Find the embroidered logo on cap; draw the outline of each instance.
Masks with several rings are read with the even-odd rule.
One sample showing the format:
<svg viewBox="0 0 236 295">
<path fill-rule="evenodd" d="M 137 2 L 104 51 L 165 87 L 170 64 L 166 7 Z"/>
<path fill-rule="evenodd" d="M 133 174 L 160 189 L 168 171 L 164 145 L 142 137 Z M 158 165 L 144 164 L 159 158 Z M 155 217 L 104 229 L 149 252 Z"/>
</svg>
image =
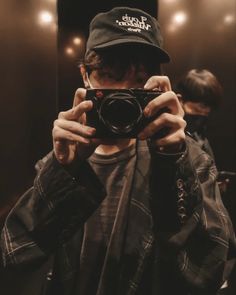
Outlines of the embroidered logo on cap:
<svg viewBox="0 0 236 295">
<path fill-rule="evenodd" d="M 120 26 L 124 27 L 128 27 L 127 29 L 128 31 L 141 32 L 141 30 L 145 30 L 148 31 L 151 27 L 152 26 L 145 21 L 147 21 L 147 17 L 143 16 L 140 16 L 140 19 L 139 19 L 136 17 L 129 16 L 126 14 L 122 16 L 122 20 L 116 20 L 116 23 Z"/>
</svg>

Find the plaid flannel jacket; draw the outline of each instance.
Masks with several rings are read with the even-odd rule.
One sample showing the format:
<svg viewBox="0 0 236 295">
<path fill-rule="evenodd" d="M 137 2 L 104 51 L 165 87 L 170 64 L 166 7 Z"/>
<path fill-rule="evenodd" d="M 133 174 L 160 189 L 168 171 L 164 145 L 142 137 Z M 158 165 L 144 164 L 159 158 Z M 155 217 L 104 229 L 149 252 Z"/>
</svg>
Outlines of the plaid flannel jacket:
<svg viewBox="0 0 236 295">
<path fill-rule="evenodd" d="M 191 138 L 187 138 L 185 152 L 180 155 L 171 155 L 149 152 L 147 145 L 143 142 L 138 145 L 137 153 L 138 157 L 136 169 L 134 174 L 135 184 L 131 194 L 130 215 L 127 231 L 122 269 L 119 274 L 119 283 L 116 290 L 108 284 L 103 291 L 102 295 L 118 294 L 147 294 L 140 291 L 142 279 L 146 265 L 152 266 L 152 273 L 150 294 L 168 295 L 173 293 L 173 289 L 178 295 L 201 294 L 207 295 L 215 294 L 222 284 L 227 278 L 233 266 L 236 251 L 234 231 L 228 215 L 222 203 L 218 187 L 216 182 L 217 172 L 213 161 Z M 52 153 L 39 162 L 39 171 L 32 188 L 21 197 L 7 218 L 2 233 L 1 245 L 3 254 L 4 266 L 9 267 L 29 267 L 33 268 L 42 263 L 53 253 L 55 257 L 53 267 L 50 285 L 44 288 L 44 294 L 52 294 L 75 295 L 75 282 L 79 265 L 79 256 L 83 233 L 83 225 L 105 197 L 104 190 L 87 161 L 81 162 L 70 171 L 64 169 L 55 159 Z M 146 196 L 148 182 L 150 194 Z"/>
</svg>

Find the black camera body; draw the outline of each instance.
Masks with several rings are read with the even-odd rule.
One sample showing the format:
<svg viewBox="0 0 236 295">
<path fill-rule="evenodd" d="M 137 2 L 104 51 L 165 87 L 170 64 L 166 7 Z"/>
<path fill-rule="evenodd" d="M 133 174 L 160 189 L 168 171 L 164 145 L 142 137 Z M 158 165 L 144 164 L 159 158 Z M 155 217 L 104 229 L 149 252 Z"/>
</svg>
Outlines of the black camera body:
<svg viewBox="0 0 236 295">
<path fill-rule="evenodd" d="M 142 89 L 134 89 L 87 89 L 86 100 L 91 100 L 93 103 L 93 109 L 86 113 L 87 121 L 87 125 L 96 128 L 96 132 L 95 137 L 100 138 L 135 138 L 138 134 L 153 118 L 146 118 L 143 114 L 143 110 L 150 101 L 161 94 L 163 92 L 157 91 L 149 91 Z"/>
</svg>

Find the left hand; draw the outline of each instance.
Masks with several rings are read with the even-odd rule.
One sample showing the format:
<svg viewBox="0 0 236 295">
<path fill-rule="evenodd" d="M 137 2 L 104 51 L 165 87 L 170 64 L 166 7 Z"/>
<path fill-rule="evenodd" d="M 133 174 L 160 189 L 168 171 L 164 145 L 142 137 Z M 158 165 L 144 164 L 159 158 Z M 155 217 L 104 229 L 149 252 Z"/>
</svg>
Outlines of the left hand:
<svg viewBox="0 0 236 295">
<path fill-rule="evenodd" d="M 152 139 L 152 143 L 156 149 L 162 152 L 171 153 L 176 153 L 180 152 L 182 148 L 185 141 L 185 131 L 186 123 L 183 118 L 184 112 L 177 96 L 171 89 L 171 85 L 168 77 L 164 76 L 152 76 L 147 82 L 143 88 L 149 90 L 159 89 L 164 93 L 155 98 L 147 104 L 143 112 L 146 117 L 154 117 L 153 121 L 152 121 L 140 132 L 139 137 L 142 140 L 150 138 Z M 164 128 L 168 130 L 164 137 L 155 139 L 155 134 Z M 164 108 L 169 110 L 164 112 L 156 118 L 155 115 Z"/>
</svg>

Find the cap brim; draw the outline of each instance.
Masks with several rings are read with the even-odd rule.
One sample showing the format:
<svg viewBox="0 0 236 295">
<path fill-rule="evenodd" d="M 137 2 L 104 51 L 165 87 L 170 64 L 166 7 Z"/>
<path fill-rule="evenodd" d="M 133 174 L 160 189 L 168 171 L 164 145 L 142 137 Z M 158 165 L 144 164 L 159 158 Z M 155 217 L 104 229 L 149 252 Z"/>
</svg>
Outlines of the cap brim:
<svg viewBox="0 0 236 295">
<path fill-rule="evenodd" d="M 139 40 L 135 39 L 135 40 L 130 39 L 126 39 L 122 38 L 124 39 L 118 39 L 110 41 L 109 42 L 98 45 L 91 49 L 97 50 L 98 49 L 103 49 L 111 47 L 118 45 L 125 44 L 141 44 L 150 47 L 150 48 L 155 50 L 159 57 L 160 58 L 158 58 L 161 62 L 166 63 L 170 62 L 170 57 L 166 51 L 159 47 L 144 40 Z"/>
</svg>

